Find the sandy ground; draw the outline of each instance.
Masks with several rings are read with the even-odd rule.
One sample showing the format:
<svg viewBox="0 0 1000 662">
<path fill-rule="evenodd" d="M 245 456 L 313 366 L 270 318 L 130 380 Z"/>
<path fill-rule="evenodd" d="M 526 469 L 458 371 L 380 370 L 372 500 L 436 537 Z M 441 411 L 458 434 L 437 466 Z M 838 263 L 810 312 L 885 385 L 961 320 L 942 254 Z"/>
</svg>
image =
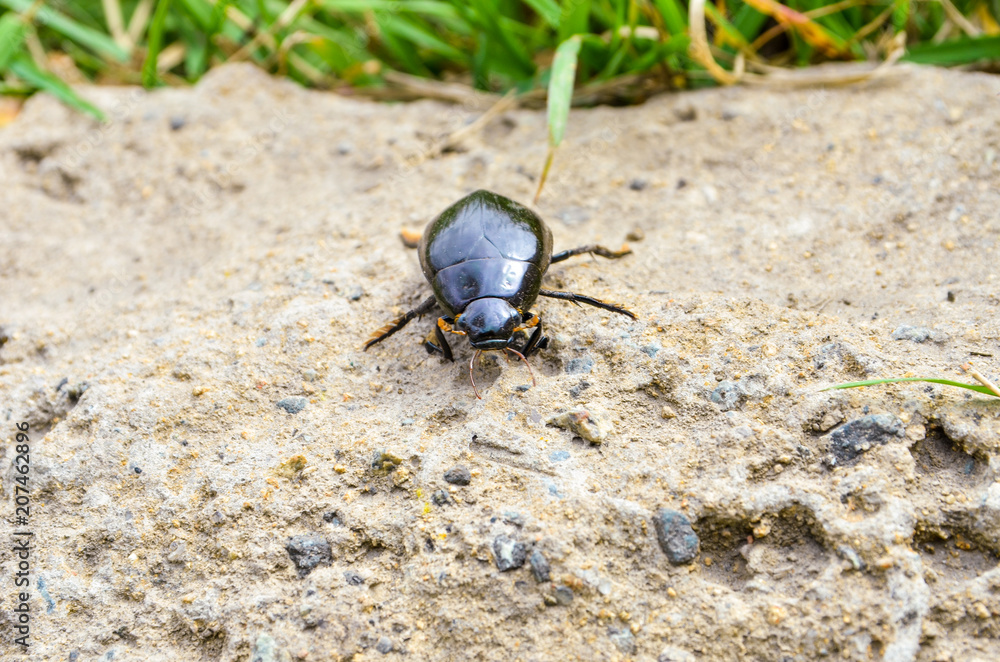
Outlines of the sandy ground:
<svg viewBox="0 0 1000 662">
<path fill-rule="evenodd" d="M 456 342 L 456 364 L 427 355 L 420 342 L 432 326 L 426 317 L 365 354 L 359 347 L 371 331 L 428 295 L 415 255 L 397 239 L 401 226 L 418 229 L 451 202 L 481 187 L 530 203 L 546 145 L 543 112 L 509 111 L 453 151 L 422 159 L 434 142 L 477 117 L 472 111 L 431 102 L 380 105 L 309 91 L 238 65 L 219 69 L 188 90 L 83 89 L 110 117 L 103 126 L 38 95 L 0 136 L 0 415 L 3 449 L 4 541 L 13 527 L 14 425 L 31 424 L 32 660 L 742 660 L 997 660 L 1000 654 L 1000 400 L 922 383 L 821 393 L 834 383 L 892 376 L 962 377 L 957 367 L 971 357 L 993 379 L 1000 370 L 997 257 L 1000 228 L 1000 78 L 920 68 L 868 86 L 791 91 L 724 89 L 654 98 L 642 107 L 576 111 L 538 210 L 552 227 L 557 251 L 593 241 L 617 247 L 632 233 L 634 254 L 617 261 L 580 257 L 551 267 L 547 285 L 626 303 L 638 320 L 547 299 L 538 305 L 553 342 L 533 360 L 536 388 L 522 365 L 487 356 L 476 370 L 482 401 L 468 385 L 469 345 Z M 2 657 L 11 656 L 14 556 L 2 556 Z M 545 422 L 575 407 L 607 435 L 600 445 Z"/>
</svg>

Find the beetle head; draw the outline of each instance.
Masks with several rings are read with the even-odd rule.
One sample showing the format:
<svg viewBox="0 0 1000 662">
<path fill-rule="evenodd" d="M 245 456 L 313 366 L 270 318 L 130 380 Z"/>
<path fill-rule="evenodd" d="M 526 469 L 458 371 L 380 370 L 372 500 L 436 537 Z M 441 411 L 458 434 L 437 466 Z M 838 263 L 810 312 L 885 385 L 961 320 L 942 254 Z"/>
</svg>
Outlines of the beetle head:
<svg viewBox="0 0 1000 662">
<path fill-rule="evenodd" d="M 521 315 L 505 299 L 488 297 L 475 300 L 469 303 L 455 322 L 454 328 L 465 333 L 474 348 L 482 350 L 501 350 L 507 347 L 516 327 L 521 323 Z"/>
</svg>

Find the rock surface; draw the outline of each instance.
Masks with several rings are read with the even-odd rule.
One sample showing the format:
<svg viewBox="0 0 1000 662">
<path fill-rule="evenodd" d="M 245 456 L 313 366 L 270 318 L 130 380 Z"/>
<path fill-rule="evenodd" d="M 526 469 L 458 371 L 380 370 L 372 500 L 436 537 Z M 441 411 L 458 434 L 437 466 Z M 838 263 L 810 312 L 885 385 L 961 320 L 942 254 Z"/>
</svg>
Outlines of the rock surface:
<svg viewBox="0 0 1000 662">
<path fill-rule="evenodd" d="M 544 112 L 509 111 L 444 155 L 425 159 L 429 145 L 477 117 L 470 111 L 433 102 L 380 105 L 302 89 L 237 65 L 212 71 L 192 89 L 85 88 L 81 93 L 109 111 L 103 126 L 38 95 L 0 135 L 0 413 L 5 504 L 12 501 L 15 421 L 31 424 L 33 659 L 249 660 L 403 659 L 562 660 L 994 660 L 1000 658 L 1000 409 L 996 400 L 943 386 L 912 383 L 846 391 L 820 391 L 833 383 L 913 375 L 963 379 L 957 368 L 975 351 L 980 371 L 998 377 L 999 79 L 987 75 L 912 68 L 880 83 L 826 90 L 717 89 L 653 98 L 640 108 L 575 110 L 537 211 L 550 223 L 557 251 L 597 241 L 615 249 L 630 234 L 634 253 L 620 260 L 580 257 L 552 266 L 545 285 L 627 304 L 638 320 L 553 300 L 536 304 L 552 342 L 531 359 L 537 387 L 521 365 L 487 353 L 475 369 L 481 401 L 468 385 L 469 345 L 456 341 L 454 365 L 424 352 L 427 316 L 365 353 L 359 346 L 373 330 L 419 303 L 428 292 L 415 255 L 397 240 L 473 189 L 488 188 L 530 203 L 547 148 Z M 653 518 L 663 507 L 685 515 L 701 543 L 693 563 L 673 567 L 659 546 Z M 833 431 L 871 415 L 900 423 L 845 464 L 827 464 Z M 583 406 L 605 412 L 611 433 L 597 446 L 545 424 L 551 416 Z M 285 544 L 303 534 L 327 541 L 330 554 L 302 577 Z M 493 543 L 502 537 L 544 557 L 500 572 Z M 903 325 L 935 332 L 931 343 L 892 339 Z M 446 482 L 445 472 L 459 464 L 471 472 L 467 487 Z"/>
</svg>

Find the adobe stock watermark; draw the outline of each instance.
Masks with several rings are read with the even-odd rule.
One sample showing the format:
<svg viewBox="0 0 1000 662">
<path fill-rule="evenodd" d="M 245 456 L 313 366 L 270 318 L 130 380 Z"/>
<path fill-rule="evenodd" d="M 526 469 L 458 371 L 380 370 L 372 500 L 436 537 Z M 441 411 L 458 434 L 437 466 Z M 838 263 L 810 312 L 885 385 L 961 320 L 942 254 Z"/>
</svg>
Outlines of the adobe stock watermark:
<svg viewBox="0 0 1000 662">
<path fill-rule="evenodd" d="M 222 197 L 223 193 L 234 186 L 236 177 L 244 169 L 265 149 L 276 142 L 291 123 L 290 117 L 280 108 L 272 112 L 264 127 L 257 130 L 240 143 L 235 157 L 229 160 L 209 175 L 207 180 L 198 185 L 191 186 L 188 191 L 193 197 L 183 204 L 182 208 L 185 214 L 191 216 L 203 213 L 213 206 Z"/>
<path fill-rule="evenodd" d="M 139 89 L 133 89 L 123 98 L 115 102 L 110 109 L 105 109 L 107 119 L 88 131 L 84 138 L 73 144 L 63 148 L 55 160 L 58 165 L 63 169 L 70 172 L 79 169 L 93 151 L 100 148 L 113 136 L 120 132 L 123 122 L 133 114 L 140 101 L 145 97 L 145 92 Z"/>
</svg>

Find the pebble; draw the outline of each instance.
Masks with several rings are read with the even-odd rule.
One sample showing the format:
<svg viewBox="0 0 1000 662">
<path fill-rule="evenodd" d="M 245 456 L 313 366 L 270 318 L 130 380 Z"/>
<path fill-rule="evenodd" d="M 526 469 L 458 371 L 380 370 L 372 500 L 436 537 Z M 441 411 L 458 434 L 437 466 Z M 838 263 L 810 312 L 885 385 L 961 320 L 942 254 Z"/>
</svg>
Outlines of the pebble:
<svg viewBox="0 0 1000 662">
<path fill-rule="evenodd" d="M 856 552 L 850 547 L 845 545 L 842 545 L 837 548 L 837 554 L 849 562 L 854 570 L 862 570 L 865 568 L 865 564 Z"/>
<path fill-rule="evenodd" d="M 388 637 L 382 636 L 378 641 L 375 648 L 378 652 L 383 654 L 387 654 L 393 650 L 393 643 Z"/>
<path fill-rule="evenodd" d="M 441 489 L 434 492 L 431 497 L 432 502 L 437 506 L 441 507 L 448 504 L 451 500 L 450 496 L 446 490 Z"/>
<path fill-rule="evenodd" d="M 308 402 L 306 398 L 298 396 L 294 397 L 290 397 L 279 400 L 276 404 L 278 407 L 283 409 L 290 414 L 297 414 L 305 408 Z"/>
<path fill-rule="evenodd" d="M 890 414 L 878 414 L 865 416 L 851 421 L 836 429 L 830 435 L 830 451 L 833 457 L 828 464 L 833 465 L 853 460 L 876 445 L 884 445 L 893 437 L 903 437 L 905 433 L 904 425 L 900 419 Z"/>
<path fill-rule="evenodd" d="M 698 553 L 699 547 L 699 538 L 692 528 L 690 522 L 686 516 L 680 512 L 668 509 L 660 509 L 654 517 L 654 525 L 660 546 L 672 565 L 680 565 L 692 562 Z"/>
<path fill-rule="evenodd" d="M 718 405 L 721 411 L 727 411 L 737 409 L 745 398 L 745 394 L 738 384 L 730 381 L 723 381 L 710 393 L 710 400 Z"/>
<path fill-rule="evenodd" d="M 590 383 L 586 381 L 582 381 L 577 385 L 569 389 L 569 394 L 574 398 L 579 398 L 583 392 L 590 387 Z"/>
<path fill-rule="evenodd" d="M 256 639 L 251 657 L 251 662 L 277 662 L 278 658 L 277 646 L 273 637 L 266 633 L 261 633 Z"/>
<path fill-rule="evenodd" d="M 181 116 L 174 116 L 170 118 L 169 123 L 170 129 L 173 131 L 177 131 L 183 128 L 187 123 L 185 118 Z"/>
<path fill-rule="evenodd" d="M 550 581 L 550 566 L 547 560 L 539 550 L 533 550 L 529 558 L 529 561 L 534 578 L 539 583 Z"/>
<path fill-rule="evenodd" d="M 696 662 L 697 658 L 691 653 L 683 649 L 671 646 L 667 646 L 662 650 L 657 658 L 657 662 Z"/>
<path fill-rule="evenodd" d="M 500 535 L 495 538 L 493 544 L 493 549 L 498 569 L 503 572 L 522 567 L 526 559 L 526 544 L 512 540 L 506 536 Z"/>
<path fill-rule="evenodd" d="M 471 474 L 468 468 L 462 465 L 458 465 L 448 470 L 444 473 L 444 480 L 451 484 L 462 486 L 466 486 L 470 484 L 471 480 Z"/>
<path fill-rule="evenodd" d="M 345 571 L 344 574 L 344 578 L 348 585 L 354 586 L 358 586 L 362 585 L 366 582 L 363 577 L 357 573 L 353 571 Z"/>
<path fill-rule="evenodd" d="M 609 637 L 618 650 L 627 655 L 634 655 L 636 648 L 636 644 L 634 636 L 628 628 L 609 628 Z"/>
<path fill-rule="evenodd" d="M 629 188 L 634 191 L 641 191 L 648 187 L 648 180 L 641 178 L 633 178 L 629 183 Z"/>
<path fill-rule="evenodd" d="M 569 605 L 572 601 L 574 597 L 573 591 L 568 586 L 560 585 L 554 589 L 554 596 L 557 603 L 561 605 Z"/>
<path fill-rule="evenodd" d="M 931 340 L 936 342 L 942 339 L 940 335 L 932 329 L 925 327 L 916 327 L 905 325 L 901 325 L 894 330 L 891 337 L 895 340 L 908 340 L 917 343 L 922 343 Z"/>
<path fill-rule="evenodd" d="M 568 460 L 571 456 L 569 452 L 564 450 L 557 450 L 550 453 L 549 457 L 550 461 L 554 462 L 558 462 Z"/>
<path fill-rule="evenodd" d="M 571 359 L 567 362 L 565 369 L 566 373 L 571 374 L 586 374 L 591 372 L 595 363 L 593 358 L 589 356 L 584 356 Z"/>
<path fill-rule="evenodd" d="M 305 577 L 316 567 L 321 564 L 328 565 L 332 560 L 332 553 L 330 544 L 322 534 L 306 534 L 289 538 L 285 548 L 291 559 L 296 566 L 299 578 Z"/>
<path fill-rule="evenodd" d="M 175 563 L 183 563 L 186 559 L 186 542 L 183 540 L 176 540 L 170 543 L 169 550 L 167 557 L 168 562 Z"/>
<path fill-rule="evenodd" d="M 607 438 L 612 429 L 610 417 L 602 413 L 594 412 L 592 405 L 590 409 L 583 407 L 575 407 L 567 411 L 557 413 L 547 419 L 546 424 L 565 429 L 582 438 L 595 444 L 600 444 Z"/>
</svg>

